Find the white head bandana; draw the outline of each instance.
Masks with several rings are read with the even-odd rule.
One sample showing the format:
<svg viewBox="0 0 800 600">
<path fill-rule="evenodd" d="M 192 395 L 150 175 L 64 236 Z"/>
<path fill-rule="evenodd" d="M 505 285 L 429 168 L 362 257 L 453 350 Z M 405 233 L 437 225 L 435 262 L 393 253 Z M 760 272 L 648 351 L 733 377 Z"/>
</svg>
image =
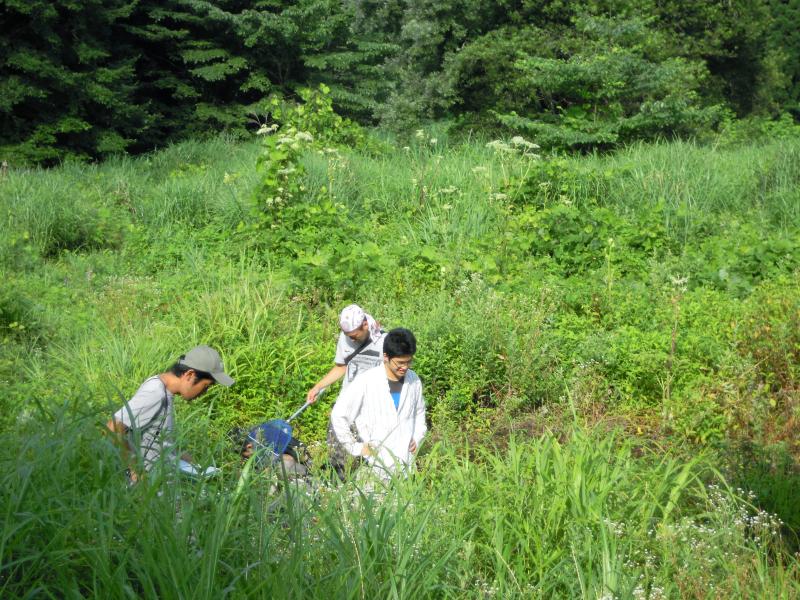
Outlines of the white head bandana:
<svg viewBox="0 0 800 600">
<path fill-rule="evenodd" d="M 339 324 L 342 331 L 348 333 L 361 327 L 366 319 L 368 323 L 369 329 L 373 339 L 380 336 L 381 329 L 380 325 L 372 316 L 368 314 L 359 306 L 355 304 L 351 304 L 343 309 L 339 318 Z"/>
<path fill-rule="evenodd" d="M 366 317 L 365 311 L 359 306 L 355 304 L 351 304 L 343 309 L 340 315 L 339 322 L 341 330 L 346 333 L 353 331 L 361 327 Z"/>
</svg>

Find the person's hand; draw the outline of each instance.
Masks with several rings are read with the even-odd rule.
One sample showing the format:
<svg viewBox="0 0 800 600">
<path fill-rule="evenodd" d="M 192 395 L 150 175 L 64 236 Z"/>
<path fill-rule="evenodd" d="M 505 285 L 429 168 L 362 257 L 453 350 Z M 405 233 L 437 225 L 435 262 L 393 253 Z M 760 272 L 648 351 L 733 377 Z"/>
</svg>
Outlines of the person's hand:
<svg viewBox="0 0 800 600">
<path fill-rule="evenodd" d="M 128 478 L 131 484 L 136 484 L 139 480 L 139 476 L 134 469 L 130 468 L 127 470 Z"/>
<path fill-rule="evenodd" d="M 366 458 L 374 455 L 374 452 L 372 447 L 367 443 L 364 443 L 361 452 L 361 456 Z"/>
<path fill-rule="evenodd" d="M 410 453 L 414 453 L 417 449 L 417 445 L 416 441 L 412 439 L 409 444 L 408 449 Z"/>
<path fill-rule="evenodd" d="M 254 448 L 252 442 L 247 442 L 241 454 L 242 458 L 247 459 L 248 459 L 252 456 L 254 452 Z"/>
<path fill-rule="evenodd" d="M 314 403 L 317 399 L 319 393 L 319 389 L 317 386 L 313 386 L 308 392 L 306 398 L 307 403 Z"/>
</svg>

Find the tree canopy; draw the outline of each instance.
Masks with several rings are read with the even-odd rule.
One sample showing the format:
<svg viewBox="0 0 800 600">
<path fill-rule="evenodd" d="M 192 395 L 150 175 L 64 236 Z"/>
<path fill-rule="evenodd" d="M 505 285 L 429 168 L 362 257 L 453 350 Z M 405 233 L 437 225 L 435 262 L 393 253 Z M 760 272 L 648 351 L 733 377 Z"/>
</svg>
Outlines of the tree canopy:
<svg viewBox="0 0 800 600">
<path fill-rule="evenodd" d="M 560 0 L 385 0 L 4 0 L 0 7 L 0 157 L 15 164 L 51 164 L 67 158 L 94 159 L 118 152 L 147 150 L 173 140 L 224 130 L 240 135 L 268 115 L 267 97 L 278 94 L 292 98 L 303 87 L 327 84 L 339 113 L 359 121 L 404 130 L 430 119 L 450 119 L 462 128 L 500 129 L 526 133 L 544 146 L 577 149 L 610 147 L 630 140 L 693 133 L 735 116 L 800 114 L 800 0 L 714 0 L 697 4 L 668 0 L 593 0 L 577 3 Z"/>
</svg>

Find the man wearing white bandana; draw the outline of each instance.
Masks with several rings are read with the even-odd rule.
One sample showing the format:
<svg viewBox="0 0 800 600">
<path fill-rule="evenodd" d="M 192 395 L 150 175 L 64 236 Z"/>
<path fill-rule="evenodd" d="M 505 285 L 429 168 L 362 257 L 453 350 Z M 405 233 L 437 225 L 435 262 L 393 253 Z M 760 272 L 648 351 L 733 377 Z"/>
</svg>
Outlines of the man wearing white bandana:
<svg viewBox="0 0 800 600">
<path fill-rule="evenodd" d="M 353 381 L 358 374 L 376 366 L 382 364 L 383 340 L 384 333 L 376 320 L 359 306 L 355 304 L 351 304 L 342 310 L 339 318 L 340 332 L 335 352 L 334 365 L 326 375 L 308 391 L 306 399 L 309 403 L 314 403 L 320 391 L 343 378 L 342 391 Z"/>
</svg>

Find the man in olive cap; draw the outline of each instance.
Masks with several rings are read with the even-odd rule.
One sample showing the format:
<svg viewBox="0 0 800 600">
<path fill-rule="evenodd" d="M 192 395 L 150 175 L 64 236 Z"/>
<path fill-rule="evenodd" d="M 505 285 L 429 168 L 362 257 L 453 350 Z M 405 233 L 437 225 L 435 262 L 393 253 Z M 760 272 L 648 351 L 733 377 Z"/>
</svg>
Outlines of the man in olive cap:
<svg viewBox="0 0 800 600">
<path fill-rule="evenodd" d="M 148 378 L 139 388 L 132 398 L 108 421 L 107 426 L 116 436 L 129 469 L 130 482 L 135 483 L 140 478 L 140 467 L 149 472 L 162 457 L 178 462 L 173 448 L 174 414 L 173 398 L 176 394 L 189 401 L 201 396 L 214 382 L 228 387 L 235 381 L 224 372 L 222 360 L 218 352 L 209 346 L 201 345 L 193 348 L 179 359 L 165 372 Z M 181 457 L 190 461 L 190 457 Z"/>
</svg>

